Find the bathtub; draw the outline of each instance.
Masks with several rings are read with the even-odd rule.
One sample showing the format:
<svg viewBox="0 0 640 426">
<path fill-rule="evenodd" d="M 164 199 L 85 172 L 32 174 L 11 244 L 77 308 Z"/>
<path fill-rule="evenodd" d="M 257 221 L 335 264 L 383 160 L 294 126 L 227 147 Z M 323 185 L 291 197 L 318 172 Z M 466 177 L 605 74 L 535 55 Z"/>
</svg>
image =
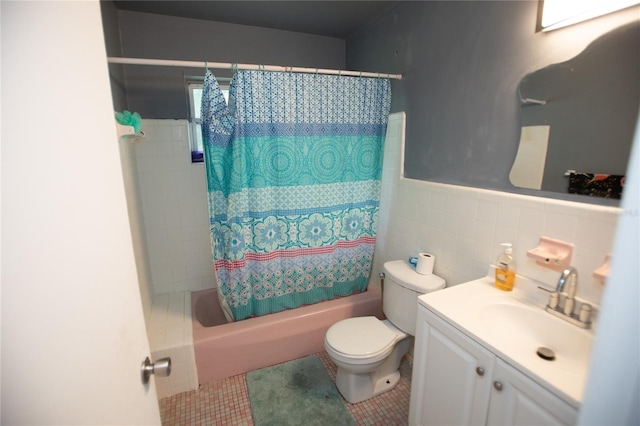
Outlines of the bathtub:
<svg viewBox="0 0 640 426">
<path fill-rule="evenodd" d="M 320 352 L 324 349 L 324 337 L 327 329 L 337 321 L 350 317 L 372 315 L 383 319 L 381 293 L 376 289 L 353 295 L 264 316 L 227 324 L 218 302 L 216 288 L 191 293 L 192 297 L 192 317 L 194 349 L 199 383 L 202 384 Z"/>
</svg>

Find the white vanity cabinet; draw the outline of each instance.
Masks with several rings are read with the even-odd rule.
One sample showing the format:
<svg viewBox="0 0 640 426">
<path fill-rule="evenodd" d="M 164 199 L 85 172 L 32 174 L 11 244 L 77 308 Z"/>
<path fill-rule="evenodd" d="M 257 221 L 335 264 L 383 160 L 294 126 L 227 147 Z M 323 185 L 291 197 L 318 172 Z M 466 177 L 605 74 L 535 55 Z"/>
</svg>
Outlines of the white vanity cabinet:
<svg viewBox="0 0 640 426">
<path fill-rule="evenodd" d="M 487 424 L 492 425 L 574 425 L 577 421 L 577 410 L 572 407 L 544 388 L 502 360 L 497 358 L 492 384 L 493 388 L 490 401 Z"/>
<path fill-rule="evenodd" d="M 491 391 L 491 380 L 495 364 L 495 356 L 490 352 L 462 334 L 420 305 L 418 309 L 410 402 L 409 425 L 468 425 L 485 424 Z"/>
<path fill-rule="evenodd" d="M 522 424 L 549 425 L 571 425 L 577 422 L 577 410 L 499 358 L 490 351 L 449 324 L 423 306 L 419 304 L 414 356 L 409 419 L 409 425 L 518 425 Z"/>
</svg>

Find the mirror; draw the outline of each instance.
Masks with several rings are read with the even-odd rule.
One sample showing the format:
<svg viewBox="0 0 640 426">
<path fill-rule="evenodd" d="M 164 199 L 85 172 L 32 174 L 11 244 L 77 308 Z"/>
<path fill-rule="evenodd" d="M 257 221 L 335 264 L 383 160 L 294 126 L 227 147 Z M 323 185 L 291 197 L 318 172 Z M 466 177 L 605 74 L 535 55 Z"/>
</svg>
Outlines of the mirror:
<svg viewBox="0 0 640 426">
<path fill-rule="evenodd" d="M 576 57 L 564 63 L 554 64 L 525 76 L 520 84 L 522 130 L 519 149 L 510 174 L 511 183 L 515 186 L 546 191 L 619 198 L 620 186 L 623 185 L 640 104 L 640 21 L 612 31 L 597 39 Z"/>
</svg>

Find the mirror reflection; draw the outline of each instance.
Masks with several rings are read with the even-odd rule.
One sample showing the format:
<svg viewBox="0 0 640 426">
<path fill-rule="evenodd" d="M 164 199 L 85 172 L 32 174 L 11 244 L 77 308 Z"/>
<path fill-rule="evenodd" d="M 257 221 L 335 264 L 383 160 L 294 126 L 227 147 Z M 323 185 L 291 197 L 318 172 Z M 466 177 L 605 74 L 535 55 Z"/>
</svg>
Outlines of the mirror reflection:
<svg viewBox="0 0 640 426">
<path fill-rule="evenodd" d="M 580 54 L 567 62 L 552 65 L 527 75 L 520 84 L 522 132 L 517 156 L 510 174 L 512 184 L 519 187 L 564 193 L 572 193 L 611 198 L 619 198 L 623 185 L 640 103 L 640 21 L 609 32 L 596 40 Z"/>
</svg>

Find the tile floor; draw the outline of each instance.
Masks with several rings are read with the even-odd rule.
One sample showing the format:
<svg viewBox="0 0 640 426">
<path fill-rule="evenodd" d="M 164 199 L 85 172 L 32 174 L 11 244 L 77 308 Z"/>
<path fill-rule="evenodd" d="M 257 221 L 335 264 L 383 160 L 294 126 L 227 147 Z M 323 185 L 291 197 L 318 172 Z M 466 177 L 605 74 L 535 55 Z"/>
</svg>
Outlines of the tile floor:
<svg viewBox="0 0 640 426">
<path fill-rule="evenodd" d="M 228 425 L 249 426 L 253 425 L 245 374 L 235 376 L 203 385 L 196 390 L 179 394 L 160 400 L 160 408 L 163 426 L 183 425 Z M 376 426 L 407 425 L 409 406 L 409 397 L 411 382 L 412 360 L 411 356 L 405 356 L 400 367 L 401 379 L 394 389 L 369 400 L 354 404 L 345 403 L 358 426 Z M 336 368 L 324 351 L 317 354 L 331 377 L 335 381 Z"/>
</svg>

